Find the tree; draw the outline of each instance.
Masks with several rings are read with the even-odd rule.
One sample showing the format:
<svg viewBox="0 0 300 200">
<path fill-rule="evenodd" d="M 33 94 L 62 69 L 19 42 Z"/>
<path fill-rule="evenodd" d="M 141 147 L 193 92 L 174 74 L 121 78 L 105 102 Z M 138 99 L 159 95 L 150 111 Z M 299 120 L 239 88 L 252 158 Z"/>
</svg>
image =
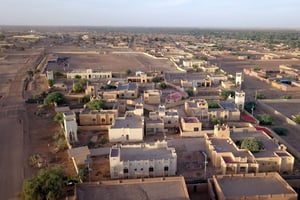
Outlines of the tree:
<svg viewBox="0 0 300 200">
<path fill-rule="evenodd" d="M 244 106 L 244 109 L 248 112 L 252 114 L 252 108 L 254 111 L 256 107 L 256 103 L 252 101 L 248 101 L 250 102 L 246 102 Z"/>
<path fill-rule="evenodd" d="M 54 84 L 54 80 L 50 79 L 49 78 L 48 83 L 49 87 L 52 87 Z"/>
<path fill-rule="evenodd" d="M 159 85 L 161 89 L 166 89 L 167 88 L 167 84 L 163 82 L 161 83 L 159 84 L 161 85 Z"/>
<path fill-rule="evenodd" d="M 194 96 L 193 90 L 190 88 L 185 88 L 184 90 L 188 95 L 190 97 Z"/>
<path fill-rule="evenodd" d="M 88 103 L 90 101 L 90 97 L 91 96 L 88 95 L 84 96 L 80 98 L 79 98 L 78 102 L 81 103 Z"/>
<path fill-rule="evenodd" d="M 259 92 L 256 96 L 257 99 L 266 99 L 266 96 L 264 94 L 260 93 Z"/>
<path fill-rule="evenodd" d="M 131 74 L 133 72 L 129 69 L 128 69 L 126 70 L 125 71 L 125 72 L 127 76 Z"/>
<path fill-rule="evenodd" d="M 300 114 L 296 115 L 293 119 L 293 121 L 294 121 L 298 124 L 300 124 Z"/>
<path fill-rule="evenodd" d="M 57 123 L 63 124 L 63 122 L 64 118 L 62 113 L 60 112 L 58 112 L 54 117 L 54 121 L 59 122 Z"/>
<path fill-rule="evenodd" d="M 223 100 L 225 100 L 230 96 L 232 96 L 232 98 L 235 94 L 235 92 L 230 90 L 223 90 L 225 91 L 221 91 L 220 95 Z"/>
<path fill-rule="evenodd" d="M 25 179 L 23 183 L 22 194 L 25 200 L 38 199 L 47 199 L 51 200 L 58 199 L 62 194 L 65 182 L 67 178 L 64 174 L 62 169 L 58 167 L 56 167 L 46 170 L 40 170 L 37 175 L 31 178 L 27 179 Z"/>
<path fill-rule="evenodd" d="M 211 101 L 206 102 L 208 103 L 208 108 L 220 108 L 219 104 L 215 102 Z"/>
<path fill-rule="evenodd" d="M 279 127 L 274 128 L 272 130 L 278 135 L 282 136 L 286 136 L 288 133 L 288 129 Z"/>
<path fill-rule="evenodd" d="M 280 98 L 282 99 L 292 99 L 292 96 L 290 95 L 285 95 Z"/>
<path fill-rule="evenodd" d="M 54 103 L 59 104 L 63 103 L 65 100 L 63 94 L 62 94 L 58 92 L 52 92 L 54 93 L 49 93 L 44 100 L 44 104 L 47 105 L 53 105 Z"/>
<path fill-rule="evenodd" d="M 252 153 L 256 153 L 263 149 L 264 149 L 264 147 L 263 143 L 259 141 L 254 138 L 246 138 L 242 141 L 241 146 L 242 149 L 246 149 L 252 152 Z"/>
<path fill-rule="evenodd" d="M 76 93 L 80 93 L 84 92 L 86 84 L 87 84 L 87 80 L 86 79 L 82 79 L 82 80 L 79 81 L 81 82 L 76 83 L 73 88 L 73 91 Z"/>
<path fill-rule="evenodd" d="M 214 117 L 210 119 L 210 124 L 213 126 L 219 124 L 223 124 L 223 120 L 220 118 L 218 118 Z"/>
<path fill-rule="evenodd" d="M 257 118 L 259 120 L 259 124 L 262 125 L 271 125 L 273 124 L 273 120 L 271 116 L 267 114 L 262 114 L 264 115 L 258 115 Z"/>
<path fill-rule="evenodd" d="M 86 104 L 86 107 L 91 110 L 98 110 L 106 108 L 105 102 L 106 103 L 104 100 L 94 100 L 90 101 L 90 102 Z"/>
<path fill-rule="evenodd" d="M 157 77 L 153 77 L 151 81 L 155 83 L 158 83 L 162 81 L 162 79 L 160 77 L 156 76 Z"/>
</svg>

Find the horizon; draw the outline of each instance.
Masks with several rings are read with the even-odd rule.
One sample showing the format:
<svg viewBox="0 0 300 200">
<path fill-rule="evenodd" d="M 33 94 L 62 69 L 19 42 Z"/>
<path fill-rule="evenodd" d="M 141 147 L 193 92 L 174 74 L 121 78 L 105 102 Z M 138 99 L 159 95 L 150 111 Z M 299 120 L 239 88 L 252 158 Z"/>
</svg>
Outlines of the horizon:
<svg viewBox="0 0 300 200">
<path fill-rule="evenodd" d="M 254 0 L 250 2 L 242 2 L 238 0 L 229 0 L 223 1 L 213 0 L 204 2 L 195 0 L 154 0 L 150 1 L 144 0 L 114 0 L 110 1 L 100 0 L 66 0 L 62 1 L 56 0 L 44 0 L 42 6 L 39 0 L 28 0 L 25 5 L 22 0 L 4 0 L 3 8 L 0 14 L 0 22 L 1 26 L 77 26 L 110 27 L 140 27 L 193 28 L 216 29 L 224 28 L 235 29 L 300 29 L 298 21 L 300 14 L 297 8 L 300 8 L 300 1 L 294 0 Z"/>
</svg>

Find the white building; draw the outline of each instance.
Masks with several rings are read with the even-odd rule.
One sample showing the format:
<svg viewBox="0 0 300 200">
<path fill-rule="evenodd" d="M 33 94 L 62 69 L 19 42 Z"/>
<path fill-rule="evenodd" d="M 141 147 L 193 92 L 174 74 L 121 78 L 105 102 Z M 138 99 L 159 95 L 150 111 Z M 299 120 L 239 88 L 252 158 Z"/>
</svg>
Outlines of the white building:
<svg viewBox="0 0 300 200">
<path fill-rule="evenodd" d="M 47 80 L 54 80 L 54 75 L 53 71 L 46 71 L 46 74 Z"/>
<path fill-rule="evenodd" d="M 235 103 L 238 109 L 240 110 L 244 110 L 245 98 L 245 92 L 241 91 L 240 92 L 236 91 L 235 92 Z"/>
<path fill-rule="evenodd" d="M 113 146 L 110 151 L 110 170 L 111 178 L 115 179 L 120 178 L 133 178 L 154 177 L 175 176 L 177 169 L 177 156 L 175 148 L 169 148 L 166 141 L 158 141 L 152 145 L 148 144 L 130 145 Z"/>
<path fill-rule="evenodd" d="M 137 115 L 133 112 L 126 112 L 124 117 L 119 117 L 114 119 L 110 128 L 109 129 L 108 134 L 110 143 L 111 142 L 132 142 L 143 141 L 144 133 L 144 120 L 143 116 Z"/>
<path fill-rule="evenodd" d="M 75 113 L 73 111 L 63 112 L 64 121 L 65 137 L 69 144 L 70 143 L 77 142 L 78 140 L 77 133 L 78 125 L 77 127 L 76 117 Z"/>
<path fill-rule="evenodd" d="M 236 75 L 235 82 L 237 87 L 241 87 L 243 80 L 243 76 L 242 72 L 237 72 Z"/>
<path fill-rule="evenodd" d="M 112 78 L 112 72 L 110 71 L 104 72 L 106 71 L 98 71 L 90 69 L 86 69 L 88 70 L 81 70 L 69 72 L 67 74 L 67 78 L 70 79 L 74 79 L 78 76 L 83 79 L 108 79 Z"/>
</svg>

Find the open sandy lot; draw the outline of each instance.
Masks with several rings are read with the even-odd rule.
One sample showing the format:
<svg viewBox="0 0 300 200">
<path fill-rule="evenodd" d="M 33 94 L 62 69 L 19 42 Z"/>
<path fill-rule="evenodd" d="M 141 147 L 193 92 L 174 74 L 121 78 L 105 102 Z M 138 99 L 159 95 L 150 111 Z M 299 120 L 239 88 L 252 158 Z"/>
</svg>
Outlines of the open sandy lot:
<svg viewBox="0 0 300 200">
<path fill-rule="evenodd" d="M 132 71 L 136 71 L 140 70 L 145 71 L 173 71 L 177 69 L 171 64 L 171 62 L 165 59 L 155 59 L 139 53 L 111 53 L 107 54 L 59 54 L 59 56 L 64 57 L 71 57 L 68 61 L 70 67 L 65 67 L 65 71 L 69 71 L 81 69 L 95 69 L 107 71 L 119 72 L 123 72 L 127 69 L 131 69 Z M 58 71 L 64 71 L 64 65 L 62 64 L 60 65 L 52 64 L 48 66 L 48 69 Z"/>
</svg>

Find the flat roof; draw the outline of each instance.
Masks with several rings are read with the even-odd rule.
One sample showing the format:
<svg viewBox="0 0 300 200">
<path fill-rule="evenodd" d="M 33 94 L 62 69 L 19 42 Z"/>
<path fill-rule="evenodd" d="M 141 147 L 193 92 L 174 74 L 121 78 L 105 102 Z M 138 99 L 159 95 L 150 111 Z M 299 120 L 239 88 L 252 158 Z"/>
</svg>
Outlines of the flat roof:
<svg viewBox="0 0 300 200">
<path fill-rule="evenodd" d="M 137 88 L 137 84 L 133 83 L 129 83 L 127 84 L 122 84 L 118 85 L 117 89 L 120 90 L 135 90 Z"/>
<path fill-rule="evenodd" d="M 189 196 L 187 190 L 184 179 L 183 177 L 167 177 L 163 178 L 156 178 L 134 179 L 123 180 L 107 181 L 92 183 L 88 183 L 76 184 L 75 192 L 77 200 L 116 200 L 123 199 L 121 200 L 144 199 L 159 200 L 163 199 L 182 200 L 188 200 Z"/>
<path fill-rule="evenodd" d="M 76 158 L 81 156 L 84 155 L 85 155 L 85 156 L 90 154 L 90 149 L 89 151 L 88 146 L 84 146 L 80 147 L 74 148 L 68 150 L 69 155 L 70 157 L 74 157 L 76 160 Z"/>
<path fill-rule="evenodd" d="M 183 117 L 185 123 L 199 123 L 199 120 L 195 117 Z"/>
<path fill-rule="evenodd" d="M 232 111 L 236 110 L 235 105 L 234 103 L 226 101 L 220 101 L 219 104 L 225 109 L 230 110 L 228 111 Z"/>
<path fill-rule="evenodd" d="M 257 195 L 292 194 L 296 194 L 294 190 L 289 186 L 285 180 L 276 173 L 259 173 L 261 174 L 231 175 L 220 175 L 214 176 L 214 181 L 220 188 L 226 198 L 236 198 L 245 196 L 248 197 Z"/>
<path fill-rule="evenodd" d="M 131 114 L 124 117 L 122 117 L 116 118 L 114 124 L 110 127 L 113 128 L 143 128 L 142 117 L 137 115 Z"/>
<path fill-rule="evenodd" d="M 122 147 L 120 150 L 120 160 L 125 161 L 131 160 L 129 161 L 138 160 L 147 160 L 156 159 L 154 160 L 163 159 L 167 159 L 172 158 L 172 153 L 171 149 L 167 149 L 167 147 L 157 148 L 138 147 L 136 148 L 128 147 L 130 148 Z"/>
</svg>

